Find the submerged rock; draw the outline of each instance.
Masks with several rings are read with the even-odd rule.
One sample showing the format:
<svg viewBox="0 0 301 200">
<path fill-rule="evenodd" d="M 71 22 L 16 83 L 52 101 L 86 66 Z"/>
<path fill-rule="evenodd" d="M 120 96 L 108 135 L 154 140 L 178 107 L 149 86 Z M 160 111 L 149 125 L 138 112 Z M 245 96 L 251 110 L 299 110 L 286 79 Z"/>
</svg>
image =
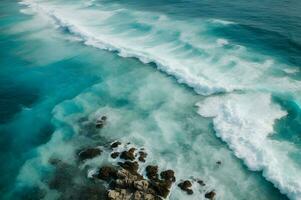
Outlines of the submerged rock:
<svg viewBox="0 0 301 200">
<path fill-rule="evenodd" d="M 203 182 L 205 181 L 199 180 L 197 180 L 197 183 L 202 186 L 203 186 L 207 185 Z"/>
<path fill-rule="evenodd" d="M 120 144 L 121 146 L 121 142 L 117 141 L 111 144 L 111 148 L 117 148 Z"/>
<path fill-rule="evenodd" d="M 178 187 L 182 188 L 180 189 L 182 190 L 186 192 L 186 193 L 190 195 L 193 194 L 193 190 L 189 188 L 192 187 L 192 183 L 188 180 L 186 180 L 178 184 Z"/>
<path fill-rule="evenodd" d="M 82 161 L 87 159 L 91 159 L 97 156 L 101 155 L 102 152 L 103 151 L 98 148 L 89 148 L 84 150 L 83 150 L 79 152 L 79 156 L 78 154 L 80 160 Z"/>
<path fill-rule="evenodd" d="M 116 158 L 118 157 L 120 153 L 118 152 L 113 152 L 111 155 L 111 157 L 115 159 Z"/>
<path fill-rule="evenodd" d="M 140 151 L 139 150 L 139 155 L 138 160 L 141 162 L 145 162 L 145 158 L 146 158 L 148 154 L 146 152 Z"/>
<path fill-rule="evenodd" d="M 96 123 L 95 127 L 98 128 L 103 128 L 104 124 L 105 125 L 107 118 L 106 116 L 102 116 L 101 118 L 96 121 Z"/>
<path fill-rule="evenodd" d="M 206 199 L 207 198 L 211 200 L 213 200 L 216 194 L 214 191 L 211 191 L 205 194 Z"/>
</svg>

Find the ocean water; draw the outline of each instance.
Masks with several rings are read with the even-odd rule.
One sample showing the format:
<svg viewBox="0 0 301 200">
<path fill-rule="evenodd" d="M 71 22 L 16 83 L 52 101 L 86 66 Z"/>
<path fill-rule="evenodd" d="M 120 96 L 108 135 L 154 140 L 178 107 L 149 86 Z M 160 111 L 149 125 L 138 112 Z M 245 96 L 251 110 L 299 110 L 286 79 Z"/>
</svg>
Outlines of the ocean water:
<svg viewBox="0 0 301 200">
<path fill-rule="evenodd" d="M 168 200 L 205 199 L 204 194 L 214 189 L 218 200 L 248 200 L 301 199 L 301 1 L 293 0 L 236 1 L 180 0 L 153 1 L 141 0 L 21 0 L 1 0 L 0 5 L 0 146 L 1 170 L 0 183 L 0 199 L 41 199 L 41 190 L 45 200 L 63 199 L 66 194 L 76 193 L 76 188 L 68 184 L 64 194 L 48 187 L 47 180 L 54 173 L 48 159 L 57 158 L 71 165 L 76 163 L 75 155 L 78 150 L 89 145 L 103 144 L 116 140 L 143 147 L 150 153 L 146 164 L 153 163 L 163 169 L 174 168 L 178 180 L 190 177 L 199 177 L 207 184 L 203 189 L 193 184 L 194 194 L 189 196 L 173 186 Z M 109 123 L 93 137 L 85 122 L 94 120 L 101 115 L 108 115 Z M 115 162 L 100 156 L 80 166 L 85 173 L 101 164 Z M 78 184 L 86 184 L 78 176 Z M 223 165 L 217 166 L 216 161 L 221 161 Z"/>
</svg>

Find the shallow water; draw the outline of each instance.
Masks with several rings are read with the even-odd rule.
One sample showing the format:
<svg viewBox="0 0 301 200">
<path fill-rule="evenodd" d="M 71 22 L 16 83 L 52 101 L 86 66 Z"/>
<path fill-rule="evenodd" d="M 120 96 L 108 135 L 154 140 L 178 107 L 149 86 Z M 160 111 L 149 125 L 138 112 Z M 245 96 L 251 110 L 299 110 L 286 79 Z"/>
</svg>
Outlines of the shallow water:
<svg viewBox="0 0 301 200">
<path fill-rule="evenodd" d="M 0 169 L 3 175 L 0 182 L 1 199 L 39 199 L 39 192 L 35 192 L 36 188 L 45 192 L 45 199 L 58 199 L 61 192 L 49 189 L 47 181 L 54 171 L 48 161 L 52 158 L 60 159 L 72 166 L 76 165 L 75 153 L 81 148 L 95 144 L 104 144 L 116 140 L 145 148 L 149 154 L 148 163 L 157 164 L 163 169 L 174 168 L 178 180 L 190 177 L 200 178 L 206 182 L 206 188 L 193 185 L 194 195 L 189 196 L 173 186 L 169 199 L 206 199 L 203 194 L 214 189 L 218 199 L 301 199 L 301 184 L 300 133 L 301 126 L 300 109 L 300 42 L 301 31 L 299 23 L 301 17 L 299 13 L 301 6 L 298 1 L 289 1 L 283 7 L 281 2 L 247 2 L 240 1 L 232 3 L 203 1 L 168 1 L 164 2 L 134 1 L 29 1 L 25 0 L 20 3 L 13 1 L 2 1 L 0 8 L 0 40 L 1 44 L 0 101 L 1 158 L 4 162 Z M 103 156 L 84 163 L 80 168 L 86 173 L 104 163 L 116 162 Z M 102 115 L 108 116 L 108 124 L 101 130 L 90 129 L 89 123 Z M 215 164 L 221 160 L 221 167 Z M 66 194 L 76 192 L 71 189 Z"/>
</svg>

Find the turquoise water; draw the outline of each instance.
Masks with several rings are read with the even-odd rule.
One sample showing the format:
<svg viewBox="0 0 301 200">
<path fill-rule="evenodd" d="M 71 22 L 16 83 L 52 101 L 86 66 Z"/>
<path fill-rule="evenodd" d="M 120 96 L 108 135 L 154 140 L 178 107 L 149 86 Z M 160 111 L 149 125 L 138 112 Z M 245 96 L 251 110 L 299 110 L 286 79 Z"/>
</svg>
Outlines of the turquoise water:
<svg viewBox="0 0 301 200">
<path fill-rule="evenodd" d="M 174 168 L 178 180 L 187 176 L 200 177 L 208 184 L 203 190 L 194 186 L 195 194 L 189 197 L 174 186 L 168 199 L 204 199 L 204 192 L 215 189 L 218 199 L 257 199 L 261 200 L 284 199 L 301 199 L 301 160 L 300 155 L 301 141 L 300 132 L 301 128 L 300 97 L 301 93 L 300 76 L 301 51 L 300 2 L 296 1 L 248 1 L 227 2 L 223 1 L 163 1 L 65 1 L 13 1 L 5 0 L 0 2 L 0 117 L 1 199 L 39 199 L 39 190 L 46 192 L 45 199 L 59 199 L 60 192 L 49 189 L 47 182 L 53 171 L 47 160 L 57 158 L 71 165 L 75 165 L 75 152 L 82 147 L 117 140 L 145 147 L 149 153 L 149 162 L 157 164 L 162 168 Z M 103 113 L 109 117 L 109 124 L 92 138 L 88 129 L 84 125 L 83 120 L 92 121 Z M 100 163 L 113 162 L 99 158 L 82 165 L 82 169 L 97 167 Z M 216 161 L 222 161 L 221 167 L 216 166 Z M 75 192 L 71 187 L 69 193 Z"/>
</svg>

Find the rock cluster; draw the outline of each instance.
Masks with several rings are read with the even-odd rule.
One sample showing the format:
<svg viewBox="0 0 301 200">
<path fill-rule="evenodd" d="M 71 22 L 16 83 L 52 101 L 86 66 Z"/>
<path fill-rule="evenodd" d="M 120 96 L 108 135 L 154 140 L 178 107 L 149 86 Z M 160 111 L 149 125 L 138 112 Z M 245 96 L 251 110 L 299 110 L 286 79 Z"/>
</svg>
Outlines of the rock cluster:
<svg viewBox="0 0 301 200">
<path fill-rule="evenodd" d="M 142 147 L 139 151 L 134 147 L 120 151 L 116 151 L 116 148 L 123 144 L 117 141 L 111 144 L 109 148 L 112 151 L 110 155 L 112 159 L 120 159 L 117 165 L 109 165 L 101 166 L 97 172 L 93 177 L 100 180 L 107 182 L 108 186 L 106 190 L 106 198 L 110 200 L 157 200 L 168 197 L 171 187 L 176 181 L 175 172 L 170 169 L 160 172 L 159 167 L 155 165 L 147 165 L 144 170 L 146 178 L 143 175 L 143 169 L 141 174 L 138 172 L 139 168 L 139 162 L 146 162 L 147 154 Z M 198 183 L 201 187 L 206 185 L 201 179 L 193 179 L 191 180 L 184 180 L 177 183 L 178 187 L 189 195 L 194 194 L 191 181 Z M 78 155 L 80 161 L 93 158 L 102 154 L 102 151 L 98 148 L 88 148 L 80 151 Z M 210 191 L 205 194 L 205 198 L 212 200 L 214 200 L 216 195 L 215 191 Z"/>
<path fill-rule="evenodd" d="M 159 178 L 159 170 L 158 166 L 154 166 L 150 165 L 145 168 L 146 178 L 142 177 L 144 176 L 138 172 L 139 166 L 138 161 L 145 162 L 145 158 L 147 157 L 147 153 L 141 149 L 136 155 L 136 148 L 132 148 L 120 152 L 114 151 L 116 152 L 111 153 L 111 157 L 115 158 L 119 157 L 124 162 L 118 162 L 118 166 L 104 166 L 100 168 L 98 172 L 94 177 L 105 181 L 109 183 L 109 187 L 107 193 L 107 198 L 111 200 L 157 200 L 165 198 L 169 195 L 171 186 L 176 179 L 175 174 L 173 170 L 167 170 L 160 173 L 161 178 Z M 122 143 L 118 142 L 111 143 L 111 149 L 117 148 Z"/>
</svg>

